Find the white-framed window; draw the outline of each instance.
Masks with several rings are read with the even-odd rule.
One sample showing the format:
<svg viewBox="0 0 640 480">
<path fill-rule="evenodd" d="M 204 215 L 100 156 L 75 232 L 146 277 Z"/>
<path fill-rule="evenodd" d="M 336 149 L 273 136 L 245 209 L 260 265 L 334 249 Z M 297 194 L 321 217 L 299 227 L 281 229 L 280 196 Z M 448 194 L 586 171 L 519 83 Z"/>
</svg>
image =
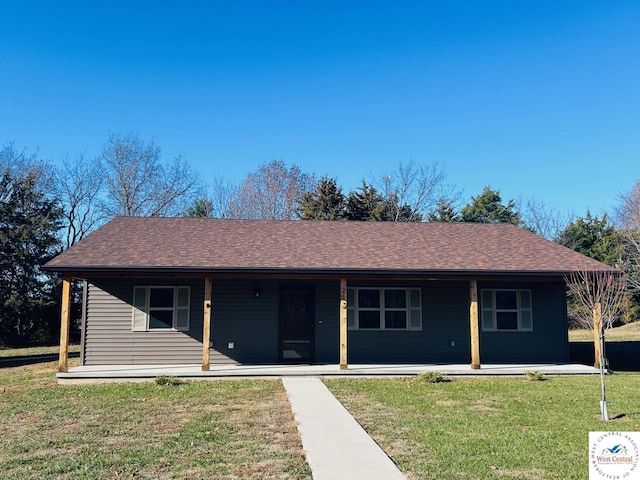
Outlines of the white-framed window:
<svg viewBox="0 0 640 480">
<path fill-rule="evenodd" d="M 176 330 L 185 331 L 189 329 L 190 295 L 190 287 L 186 286 L 135 286 L 133 290 L 132 331 L 159 331 Z"/>
<path fill-rule="evenodd" d="M 390 287 L 386 288 L 369 287 L 347 288 L 347 325 L 349 329 L 366 330 L 422 330 L 421 293 L 420 288 L 400 288 Z"/>
<path fill-rule="evenodd" d="M 482 331 L 533 331 L 533 318 L 532 311 L 531 290 L 525 289 L 483 289 L 481 293 L 482 309 Z"/>
</svg>

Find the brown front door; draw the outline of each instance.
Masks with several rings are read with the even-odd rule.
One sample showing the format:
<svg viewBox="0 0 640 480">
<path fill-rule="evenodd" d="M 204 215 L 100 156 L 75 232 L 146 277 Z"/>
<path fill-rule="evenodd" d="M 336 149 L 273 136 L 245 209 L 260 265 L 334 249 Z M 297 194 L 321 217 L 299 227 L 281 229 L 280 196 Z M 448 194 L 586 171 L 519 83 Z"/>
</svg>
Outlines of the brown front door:
<svg viewBox="0 0 640 480">
<path fill-rule="evenodd" d="M 283 287 L 281 291 L 280 312 L 280 349 L 279 356 L 281 362 L 294 363 L 312 363 L 314 359 L 313 345 L 314 337 L 314 289 L 310 287 Z"/>
</svg>

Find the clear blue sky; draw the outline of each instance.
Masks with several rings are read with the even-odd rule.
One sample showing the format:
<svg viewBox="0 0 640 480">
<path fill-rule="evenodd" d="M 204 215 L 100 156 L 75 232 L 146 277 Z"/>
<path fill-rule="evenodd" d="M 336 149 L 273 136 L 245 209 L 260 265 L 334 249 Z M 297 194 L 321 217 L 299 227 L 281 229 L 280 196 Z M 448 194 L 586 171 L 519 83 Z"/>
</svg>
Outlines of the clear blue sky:
<svg viewBox="0 0 640 480">
<path fill-rule="evenodd" d="M 623 0 L 385 1 L 140 1 L 0 1 L 0 144 L 8 141 L 57 163 L 65 156 L 98 155 L 109 133 L 135 132 L 143 139 L 156 141 L 166 159 L 182 154 L 206 181 L 218 175 L 236 181 L 273 158 L 299 166 L 306 172 L 336 177 L 345 191 L 356 188 L 362 178 L 394 170 L 402 160 L 443 166 L 449 181 L 464 190 L 465 201 L 488 184 L 502 192 L 503 199 L 535 198 L 555 208 L 583 215 L 587 209 L 599 214 L 616 206 L 618 194 L 629 190 L 640 176 L 640 2 Z"/>
</svg>

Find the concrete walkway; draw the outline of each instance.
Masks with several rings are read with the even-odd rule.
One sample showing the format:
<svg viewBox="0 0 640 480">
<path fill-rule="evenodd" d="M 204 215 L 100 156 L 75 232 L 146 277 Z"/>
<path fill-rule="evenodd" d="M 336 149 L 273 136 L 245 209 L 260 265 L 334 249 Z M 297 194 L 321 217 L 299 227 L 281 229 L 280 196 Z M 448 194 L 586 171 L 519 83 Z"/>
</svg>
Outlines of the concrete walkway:
<svg viewBox="0 0 640 480">
<path fill-rule="evenodd" d="M 361 480 L 400 480 L 406 479 L 393 462 L 354 419 L 318 378 L 308 377 L 286 377 L 282 380 L 291 404 L 314 480 Z"/>
</svg>

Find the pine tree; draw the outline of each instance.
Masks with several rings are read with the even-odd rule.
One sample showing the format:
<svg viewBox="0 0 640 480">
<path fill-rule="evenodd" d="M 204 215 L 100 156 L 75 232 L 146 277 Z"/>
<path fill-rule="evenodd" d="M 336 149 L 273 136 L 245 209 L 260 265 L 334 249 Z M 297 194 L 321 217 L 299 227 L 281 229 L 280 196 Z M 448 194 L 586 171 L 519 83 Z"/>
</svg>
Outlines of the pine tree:
<svg viewBox="0 0 640 480">
<path fill-rule="evenodd" d="M 9 345 L 45 340 L 52 336 L 57 324 L 56 282 L 41 271 L 42 265 L 60 251 L 61 245 L 57 233 L 61 225 L 61 210 L 53 200 L 47 199 L 44 193 L 38 188 L 36 175 L 30 171 L 13 173 L 6 167 L 0 179 L 0 333 L 0 344 Z"/>
<path fill-rule="evenodd" d="M 483 223 L 510 223 L 517 225 L 521 225 L 521 214 L 515 210 L 515 202 L 510 199 L 506 206 L 502 204 L 502 199 L 498 190 L 492 190 L 489 186 L 485 186 L 482 193 L 472 198 L 471 202 L 461 209 L 460 213 L 462 222 Z"/>
<path fill-rule="evenodd" d="M 347 220 L 366 221 L 378 221 L 385 220 L 385 199 L 377 191 L 375 187 L 368 185 L 364 180 L 358 192 L 350 192 L 347 199 L 346 216 Z"/>
<path fill-rule="evenodd" d="M 334 178 L 323 177 L 316 185 L 315 191 L 310 192 L 306 192 L 300 197 L 298 212 L 299 217 L 304 220 L 341 220 L 345 218 L 346 200 L 341 188 L 337 184 L 337 180 Z"/>
</svg>

